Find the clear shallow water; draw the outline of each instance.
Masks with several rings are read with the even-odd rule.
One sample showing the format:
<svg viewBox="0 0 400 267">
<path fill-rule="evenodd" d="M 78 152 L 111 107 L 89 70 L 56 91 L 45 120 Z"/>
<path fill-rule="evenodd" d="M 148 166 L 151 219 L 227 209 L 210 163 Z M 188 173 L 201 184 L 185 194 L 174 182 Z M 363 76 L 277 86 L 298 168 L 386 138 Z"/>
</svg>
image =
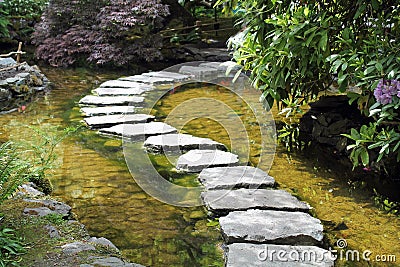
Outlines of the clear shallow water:
<svg viewBox="0 0 400 267">
<path fill-rule="evenodd" d="M 121 248 L 123 254 L 135 262 L 152 266 L 222 266 L 222 252 L 214 245 L 222 242 L 218 229 L 207 225 L 206 215 L 202 208 L 180 208 L 164 204 L 150 197 L 139 188 L 130 174 L 124 162 L 119 140 L 99 136 L 93 131 L 84 129 L 74 137 L 67 139 L 57 148 L 59 168 L 55 172 L 53 182 L 55 189 L 54 194 L 72 206 L 79 219 L 86 225 L 90 233 L 95 236 L 105 236 Z M 327 170 L 320 168 L 310 160 L 305 159 L 298 155 L 289 156 L 279 147 L 270 171 L 281 187 L 293 193 L 311 204 L 317 217 L 323 220 L 329 237 L 332 242 L 340 238 L 345 238 L 350 247 L 362 251 L 369 248 L 374 254 L 397 254 L 397 263 L 400 259 L 400 229 L 399 218 L 384 214 L 374 207 L 368 195 L 360 189 L 350 192 L 346 183 Z M 45 70 L 49 79 L 55 83 L 55 89 L 47 96 L 29 105 L 26 114 L 14 113 L 0 117 L 0 140 L 31 140 L 32 132 L 26 125 L 35 125 L 43 128 L 54 126 L 62 128 L 69 125 L 78 125 L 81 118 L 76 102 L 103 80 L 114 78 L 123 75 L 90 73 L 83 70 Z M 180 102 L 201 95 L 219 97 L 233 106 L 236 114 L 240 114 L 248 128 L 255 124 L 251 116 L 246 116 L 246 111 L 233 95 L 219 89 L 203 88 L 180 91 L 170 95 L 161 101 L 162 105 L 157 105 L 156 115 L 168 114 Z M 212 120 L 202 118 L 191 120 L 182 130 L 194 135 L 211 138 L 225 144 L 230 148 L 232 144 L 227 132 L 222 125 Z M 154 154 L 153 161 L 164 177 L 178 184 L 195 186 L 196 182 L 193 175 L 178 175 L 171 171 L 171 166 L 164 156 Z M 260 137 L 256 131 L 250 131 L 250 137 L 252 141 L 250 163 L 257 165 L 260 154 L 258 145 Z M 341 266 L 366 266 L 365 262 L 358 263 L 342 262 Z M 379 264 L 373 261 L 372 266 L 398 266 L 398 264 Z M 268 171 L 269 167 L 266 163 L 260 167 Z"/>
</svg>

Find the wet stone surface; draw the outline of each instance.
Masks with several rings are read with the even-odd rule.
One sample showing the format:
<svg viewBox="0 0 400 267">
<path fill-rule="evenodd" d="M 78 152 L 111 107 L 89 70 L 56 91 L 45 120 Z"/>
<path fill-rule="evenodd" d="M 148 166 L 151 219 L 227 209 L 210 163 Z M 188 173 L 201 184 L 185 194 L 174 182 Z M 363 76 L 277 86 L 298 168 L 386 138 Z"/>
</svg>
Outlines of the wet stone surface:
<svg viewBox="0 0 400 267">
<path fill-rule="evenodd" d="M 251 188 L 266 187 L 270 187 L 274 186 L 275 182 L 274 178 L 270 176 L 265 172 L 261 169 L 249 166 L 238 166 L 234 167 L 229 167 L 207 168 L 202 170 L 198 178 L 207 190 L 223 189 L 242 188 Z"/>
<path fill-rule="evenodd" d="M 135 124 L 136 123 L 144 123 L 149 121 L 154 120 L 154 116 L 149 115 L 145 114 L 131 114 L 123 115 L 125 114 L 118 115 L 117 114 L 113 115 L 97 116 L 86 118 L 84 120 L 89 127 L 94 128 L 104 127 L 111 126 L 118 124 L 125 123 Z"/>
<path fill-rule="evenodd" d="M 123 96 L 136 95 L 140 95 L 147 91 L 149 91 L 148 90 L 141 88 L 98 88 L 92 91 L 99 96 Z"/>
<path fill-rule="evenodd" d="M 197 137 L 187 134 L 169 134 L 165 135 L 154 136 L 150 137 L 145 141 L 144 146 L 149 152 L 157 153 L 166 152 L 174 152 L 187 151 L 193 149 L 215 149 L 226 150 L 226 147 L 222 144 L 207 138 L 203 138 Z"/>
<path fill-rule="evenodd" d="M 236 242 L 264 243 L 290 245 L 321 245 L 323 237 L 323 227 L 319 219 L 314 218 L 308 214 L 301 212 L 275 211 L 268 210 L 256 210 L 238 211 L 231 212 L 226 216 L 219 219 L 222 233 L 226 242 L 229 244 Z"/>
<path fill-rule="evenodd" d="M 235 243 L 228 246 L 225 254 L 227 259 L 226 267 L 250 267 L 265 266 L 288 267 L 303 267 L 310 266 L 333 267 L 334 265 L 333 255 L 327 250 L 314 246 L 298 246 L 282 245 Z"/>
<path fill-rule="evenodd" d="M 292 211 L 303 211 L 307 212 L 311 207 L 307 204 L 300 201 L 289 193 L 283 190 L 259 189 L 239 189 L 237 190 L 215 190 L 207 191 L 202 193 L 202 199 L 208 209 L 217 214 L 226 214 L 230 211 L 240 210 L 255 209 L 279 210 Z"/>
<path fill-rule="evenodd" d="M 177 131 L 175 128 L 167 124 L 160 122 L 149 122 L 151 123 L 128 124 L 121 124 L 113 126 L 114 127 L 100 129 L 99 132 L 104 134 L 108 134 L 126 137 L 134 141 L 138 140 L 143 139 L 148 136 L 172 133 L 176 133 Z"/>
<path fill-rule="evenodd" d="M 129 81 L 135 82 L 149 84 L 157 85 L 160 84 L 171 84 L 175 82 L 175 80 L 174 78 L 164 77 L 154 77 L 142 75 L 133 75 L 135 76 L 131 76 L 119 78 L 120 81 L 124 81 L 131 82 Z"/>
<path fill-rule="evenodd" d="M 238 156 L 229 152 L 226 152 L 218 150 L 192 150 L 187 153 L 179 157 L 176 166 L 178 170 L 189 172 L 200 172 L 204 169 L 208 167 L 233 166 L 237 165 L 239 162 Z"/>
<path fill-rule="evenodd" d="M 107 106 L 103 107 L 83 107 L 81 108 L 81 112 L 86 116 L 97 116 L 104 115 L 123 114 L 131 114 L 135 113 L 137 109 L 141 109 L 139 107 L 127 106 Z"/>
<path fill-rule="evenodd" d="M 144 85 L 146 84 L 131 81 L 115 80 L 110 80 L 103 83 L 98 87 L 103 88 L 133 88 L 140 89 L 148 91 L 153 89 L 155 88 L 149 85 Z"/>
<path fill-rule="evenodd" d="M 133 103 L 136 104 L 141 104 L 145 101 L 143 97 L 133 96 L 115 96 L 111 97 L 101 96 L 88 95 L 83 98 L 79 101 L 79 104 L 92 105 L 100 105 L 98 106 L 107 105 L 125 105 Z"/>
</svg>

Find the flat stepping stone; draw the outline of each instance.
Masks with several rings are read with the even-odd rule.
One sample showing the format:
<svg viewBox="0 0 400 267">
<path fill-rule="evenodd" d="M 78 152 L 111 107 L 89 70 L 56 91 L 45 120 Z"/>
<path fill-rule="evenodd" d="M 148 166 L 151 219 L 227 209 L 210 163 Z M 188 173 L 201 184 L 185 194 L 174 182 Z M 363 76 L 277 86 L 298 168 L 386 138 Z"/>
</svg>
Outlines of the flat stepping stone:
<svg viewBox="0 0 400 267">
<path fill-rule="evenodd" d="M 206 207 L 213 212 L 217 214 L 226 214 L 231 211 L 254 209 L 278 210 L 293 211 L 300 211 L 307 212 L 312 208 L 307 204 L 300 201 L 289 193 L 283 190 L 259 189 L 239 189 L 237 190 L 214 190 L 203 192 L 201 196 Z"/>
<path fill-rule="evenodd" d="M 227 149 L 224 145 L 208 138 L 203 138 L 197 137 L 187 134 L 168 134 L 166 135 L 162 135 L 149 137 L 144 143 L 144 147 L 150 152 L 157 153 L 167 152 L 171 152 L 188 151 L 194 149 L 204 149 L 208 150 L 213 149 L 213 150 L 218 149 L 226 151 Z"/>
<path fill-rule="evenodd" d="M 169 78 L 174 80 L 174 82 L 178 82 L 185 81 L 190 79 L 190 76 L 173 72 L 164 71 L 160 71 L 158 72 L 150 72 L 141 74 L 141 75 L 150 77 L 165 78 Z"/>
<path fill-rule="evenodd" d="M 137 107 L 129 106 L 106 106 L 104 107 L 82 107 L 81 110 L 84 116 L 99 116 L 104 115 L 123 114 L 132 114 L 136 112 Z"/>
<path fill-rule="evenodd" d="M 100 96 L 117 96 L 136 95 L 140 95 L 143 93 L 149 91 L 145 88 L 138 88 L 140 87 L 134 88 L 107 88 L 101 87 L 94 90 L 92 91 L 96 94 Z"/>
<path fill-rule="evenodd" d="M 154 120 L 155 117 L 151 115 L 143 114 L 128 114 L 126 115 L 123 114 L 119 115 L 111 115 L 97 116 L 85 118 L 84 120 L 87 125 L 92 128 L 106 127 L 111 126 L 118 124 L 125 123 L 142 123 L 147 122 L 151 120 Z"/>
<path fill-rule="evenodd" d="M 205 67 L 187 66 L 183 66 L 179 69 L 179 73 L 191 75 L 198 78 L 205 77 L 216 76 L 217 72 L 215 68 Z"/>
<path fill-rule="evenodd" d="M 275 182 L 274 178 L 270 176 L 265 172 L 261 169 L 249 166 L 238 166 L 234 167 L 225 167 L 211 168 L 203 169 L 199 175 L 198 180 L 204 185 L 207 190 L 225 189 L 242 188 L 251 188 L 266 187 L 270 187 L 274 186 Z"/>
<path fill-rule="evenodd" d="M 237 242 L 248 243 L 262 243 L 288 245 L 321 245 L 323 238 L 323 227 L 320 221 L 306 213 L 300 212 L 279 211 L 251 209 L 246 211 L 235 211 L 231 212 L 226 216 L 220 217 L 219 221 L 224 239 L 229 244 Z"/>
<path fill-rule="evenodd" d="M 135 82 L 141 83 L 158 85 L 165 84 L 171 84 L 175 82 L 174 78 L 164 77 L 156 77 L 146 76 L 142 74 L 141 75 L 137 75 L 119 78 L 118 80 L 124 81 Z"/>
<path fill-rule="evenodd" d="M 79 104 L 92 105 L 97 105 L 101 106 L 108 105 L 125 105 L 131 103 L 133 103 L 140 104 L 144 102 L 144 98 L 143 97 L 135 96 L 115 96 L 111 97 L 101 96 L 88 95 L 83 98 L 79 101 Z"/>
<path fill-rule="evenodd" d="M 225 254 L 226 262 L 226 267 L 262 267 L 268 266 L 285 267 L 308 267 L 312 266 L 327 267 L 334 267 L 334 256 L 330 251 L 314 246 L 299 246 L 262 244 L 235 243 L 227 246 L 227 250 Z"/>
<path fill-rule="evenodd" d="M 165 123 L 159 122 L 148 122 L 150 123 L 128 124 L 119 124 L 109 128 L 104 128 L 99 130 L 100 133 L 113 135 L 122 136 L 129 138 L 132 140 L 138 140 L 145 137 L 150 136 L 164 134 L 172 133 L 176 133 L 177 131 L 175 128 Z"/>
<path fill-rule="evenodd" d="M 117 79 L 119 80 L 110 80 L 103 83 L 98 87 L 103 88 L 145 88 L 143 89 L 147 88 L 147 90 L 151 90 L 152 88 L 151 86 L 145 85 L 144 85 L 141 83 L 136 82 L 132 81 L 127 81 L 121 80 Z"/>
<path fill-rule="evenodd" d="M 189 172 L 199 172 L 208 167 L 234 166 L 239 163 L 238 155 L 232 154 L 233 153 L 217 150 L 192 150 L 187 153 L 180 156 L 175 167 L 179 170 Z"/>
<path fill-rule="evenodd" d="M 199 63 L 199 67 L 203 67 L 210 68 L 218 69 L 218 68 L 221 64 L 223 62 L 205 62 L 200 64 Z"/>
</svg>

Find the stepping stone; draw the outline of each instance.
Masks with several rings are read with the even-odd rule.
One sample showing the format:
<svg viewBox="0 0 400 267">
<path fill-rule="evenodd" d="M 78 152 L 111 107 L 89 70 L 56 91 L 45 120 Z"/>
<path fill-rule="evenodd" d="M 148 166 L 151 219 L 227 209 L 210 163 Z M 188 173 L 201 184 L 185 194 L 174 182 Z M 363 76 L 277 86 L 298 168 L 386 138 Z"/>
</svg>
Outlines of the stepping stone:
<svg viewBox="0 0 400 267">
<path fill-rule="evenodd" d="M 223 62 L 205 62 L 200 64 L 199 63 L 199 67 L 203 67 L 210 68 L 218 69 L 218 68 L 221 64 Z"/>
<path fill-rule="evenodd" d="M 123 123 L 131 123 L 133 124 L 138 123 L 142 123 L 147 122 L 151 120 L 154 120 L 155 117 L 150 115 L 144 114 L 131 114 L 123 115 L 125 114 L 122 114 L 118 115 L 111 115 L 97 116 L 85 118 L 84 120 L 88 126 L 92 128 L 107 127 Z"/>
<path fill-rule="evenodd" d="M 179 69 L 179 73 L 191 75 L 198 78 L 205 77 L 216 76 L 217 74 L 217 72 L 215 68 L 205 67 L 187 66 L 183 66 Z"/>
<path fill-rule="evenodd" d="M 226 151 L 226 147 L 222 144 L 207 138 L 203 138 L 197 137 L 187 134 L 169 134 L 165 135 L 154 136 L 150 137 L 145 141 L 144 146 L 148 151 L 155 153 L 169 152 L 173 152 L 188 151 L 192 149 L 204 149 L 208 150 L 213 149 L 218 149 Z"/>
<path fill-rule="evenodd" d="M 174 79 L 173 78 L 165 77 L 154 77 L 146 76 L 142 74 L 143 75 L 137 75 L 119 78 L 118 80 L 124 81 L 135 82 L 141 83 L 158 85 L 163 84 L 170 84 L 174 83 Z"/>
<path fill-rule="evenodd" d="M 119 80 L 110 80 L 103 83 L 98 87 L 103 88 L 143 88 L 151 91 L 152 87 L 148 85 L 144 85 L 141 83 L 130 81 L 125 81 L 121 80 L 117 79 Z"/>
<path fill-rule="evenodd" d="M 104 107 L 83 107 L 81 108 L 81 112 L 86 116 L 99 116 L 103 115 L 122 114 L 133 114 L 138 107 L 128 106 L 106 106 Z"/>
<path fill-rule="evenodd" d="M 144 98 L 143 97 L 133 96 L 115 96 L 111 97 L 101 96 L 88 95 L 83 98 L 79 101 L 79 104 L 93 105 L 97 105 L 101 106 L 106 105 L 122 105 L 132 103 L 140 104 L 144 102 Z"/>
<path fill-rule="evenodd" d="M 141 75 L 149 77 L 165 78 L 169 78 L 174 80 L 174 82 L 178 82 L 185 81 L 190 79 L 190 77 L 189 75 L 185 75 L 173 72 L 163 71 L 159 71 L 161 72 L 153 72 L 145 73 L 141 74 Z"/>
<path fill-rule="evenodd" d="M 334 267 L 334 256 L 330 251 L 314 246 L 297 246 L 283 245 L 261 244 L 235 243 L 227 246 L 227 250 L 225 254 L 226 262 L 226 267 L 259 267 L 263 266 L 296 267 L 307 267 L 311 266 L 330 267 Z"/>
<path fill-rule="evenodd" d="M 218 150 L 192 150 L 187 153 L 180 156 L 178 159 L 176 166 L 177 169 L 188 172 L 199 172 L 204 169 L 208 167 L 212 167 L 231 166 L 237 165 L 239 162 L 238 156 L 229 152 L 226 152 Z"/>
<path fill-rule="evenodd" d="M 164 134 L 172 133 L 176 133 L 177 131 L 175 128 L 167 124 L 160 122 L 149 122 L 151 123 L 129 124 L 121 124 L 108 128 L 104 128 L 99 130 L 100 133 L 113 135 L 122 136 L 129 138 L 134 141 L 149 136 Z"/>
<path fill-rule="evenodd" d="M 235 211 L 231 212 L 226 216 L 219 219 L 220 224 L 223 237 L 228 244 L 237 242 L 248 243 L 262 243 L 288 245 L 321 245 L 323 238 L 323 227 L 320 221 L 306 213 L 300 212 L 277 211 L 252 209 L 245 211 Z"/>
<path fill-rule="evenodd" d="M 96 94 L 100 96 L 109 96 L 128 95 L 139 95 L 143 93 L 149 91 L 144 88 L 138 88 L 140 87 L 134 88 L 107 88 L 101 87 L 94 90 L 92 91 Z"/>
<path fill-rule="evenodd" d="M 289 193 L 283 190 L 259 189 L 239 189 L 237 190 L 214 190 L 203 192 L 201 195 L 204 203 L 208 209 L 217 214 L 226 214 L 231 211 L 253 209 L 279 210 L 294 211 L 300 211 L 307 212 L 312 208 L 307 204 L 300 201 Z"/>
<path fill-rule="evenodd" d="M 274 186 L 275 182 L 274 178 L 270 176 L 265 172 L 258 168 L 253 167 L 249 166 L 237 166 L 235 167 L 228 167 L 208 168 L 201 171 L 198 178 L 207 190 L 223 189 L 244 188 L 270 187 Z"/>
</svg>

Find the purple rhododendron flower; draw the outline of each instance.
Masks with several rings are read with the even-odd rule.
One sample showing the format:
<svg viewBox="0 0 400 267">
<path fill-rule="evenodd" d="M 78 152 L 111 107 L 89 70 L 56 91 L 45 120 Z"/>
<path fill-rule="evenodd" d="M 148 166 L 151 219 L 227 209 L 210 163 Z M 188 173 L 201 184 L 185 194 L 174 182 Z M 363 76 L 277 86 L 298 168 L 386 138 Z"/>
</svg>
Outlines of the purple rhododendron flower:
<svg viewBox="0 0 400 267">
<path fill-rule="evenodd" d="M 393 99 L 393 95 L 394 96 L 400 97 L 400 82 L 396 80 L 385 80 L 381 79 L 378 84 L 374 91 L 374 95 L 377 101 L 378 102 L 384 105 L 391 103 L 392 103 Z"/>
</svg>

